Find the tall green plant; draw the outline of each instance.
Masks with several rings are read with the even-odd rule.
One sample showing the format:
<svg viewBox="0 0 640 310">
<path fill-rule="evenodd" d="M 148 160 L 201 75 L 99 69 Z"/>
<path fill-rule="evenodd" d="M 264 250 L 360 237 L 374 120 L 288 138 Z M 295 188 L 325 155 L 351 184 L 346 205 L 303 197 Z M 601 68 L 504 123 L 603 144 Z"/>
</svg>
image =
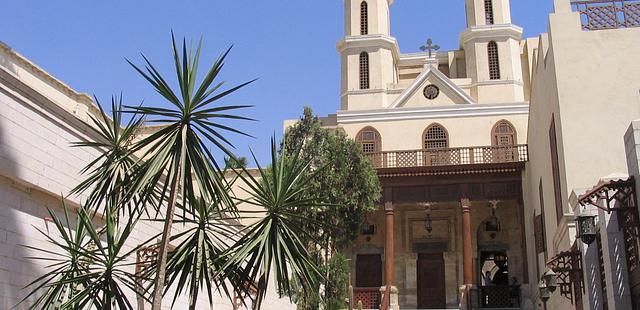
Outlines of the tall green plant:
<svg viewBox="0 0 640 310">
<path fill-rule="evenodd" d="M 57 234 L 53 235 L 40 231 L 56 250 L 48 250 L 35 247 L 25 246 L 43 255 L 30 258 L 48 262 L 46 273 L 27 286 L 33 288 L 24 301 L 44 290 L 29 309 L 82 309 L 92 307 L 98 309 L 135 309 L 124 294 L 124 290 L 136 290 L 135 276 L 128 271 L 131 265 L 128 261 L 134 256 L 139 247 L 134 247 L 127 251 L 124 246 L 133 230 L 137 219 L 129 218 L 122 228 L 118 229 L 117 219 L 110 208 L 106 208 L 105 226 L 98 230 L 92 221 L 92 216 L 83 208 L 78 208 L 76 222 L 71 222 L 67 206 L 63 204 L 64 220 L 60 219 L 55 212 L 48 210 Z"/>
<path fill-rule="evenodd" d="M 183 39 L 181 54 L 172 33 L 172 49 L 178 88 L 175 92 L 167 81 L 143 54 L 146 67 L 142 68 L 128 61 L 153 87 L 169 104 L 169 108 L 144 106 L 138 107 L 129 107 L 133 112 L 141 114 L 150 122 L 162 124 L 163 128 L 133 145 L 133 151 L 143 152 L 144 162 L 136 173 L 131 193 L 146 196 L 153 193 L 148 184 L 161 184 L 160 205 L 166 205 L 164 226 L 158 253 L 153 295 L 152 309 L 160 310 L 165 283 L 168 246 L 171 236 L 173 218 L 178 200 L 188 209 L 200 196 L 207 200 L 215 199 L 220 201 L 229 208 L 233 209 L 234 205 L 225 189 L 224 178 L 208 146 L 213 145 L 229 156 L 233 156 L 227 148 L 231 143 L 221 132 L 243 133 L 219 122 L 223 120 L 248 120 L 248 118 L 227 113 L 231 111 L 247 107 L 238 105 L 214 105 L 221 99 L 252 82 L 247 82 L 220 92 L 223 82 L 215 83 L 230 49 L 215 61 L 199 83 L 197 81 L 201 47 L 201 41 L 195 50 L 188 49 Z"/>
<path fill-rule="evenodd" d="M 247 266 L 246 275 L 249 280 L 257 285 L 258 292 L 254 302 L 254 309 L 260 309 L 271 275 L 275 275 L 277 291 L 291 296 L 293 290 L 289 280 L 293 278 L 306 290 L 314 286 L 323 277 L 306 248 L 307 234 L 299 224 L 302 219 L 301 215 L 291 210 L 325 207 L 318 197 L 309 198 L 303 196 L 309 177 L 306 172 L 310 164 L 301 160 L 298 152 L 282 152 L 279 156 L 274 137 L 271 143 L 271 163 L 268 169 L 261 168 L 257 161 L 259 176 L 255 177 L 244 167 L 238 177 L 246 184 L 245 190 L 251 195 L 248 199 L 237 199 L 248 205 L 258 207 L 259 211 L 242 211 L 248 214 L 255 213 L 257 221 L 247 227 L 246 232 L 233 248 L 229 264 L 241 264 Z"/>
<path fill-rule="evenodd" d="M 107 205 L 118 208 L 122 201 L 125 190 L 124 186 L 130 181 L 130 173 L 136 165 L 136 161 L 130 155 L 130 147 L 143 122 L 142 118 L 135 115 L 126 122 L 123 119 L 123 109 L 122 94 L 118 97 L 114 96 L 111 99 L 111 114 L 109 115 L 104 111 L 99 100 L 95 97 L 96 103 L 100 110 L 99 118 L 90 114 L 91 120 L 97 130 L 98 138 L 93 141 L 86 141 L 71 143 L 75 147 L 95 148 L 103 151 L 100 155 L 81 170 L 81 174 L 87 174 L 86 179 L 70 191 L 74 194 L 89 192 L 84 206 L 94 214 Z M 129 203 L 129 207 L 138 207 Z M 132 214 L 132 208 L 127 211 Z"/>
</svg>

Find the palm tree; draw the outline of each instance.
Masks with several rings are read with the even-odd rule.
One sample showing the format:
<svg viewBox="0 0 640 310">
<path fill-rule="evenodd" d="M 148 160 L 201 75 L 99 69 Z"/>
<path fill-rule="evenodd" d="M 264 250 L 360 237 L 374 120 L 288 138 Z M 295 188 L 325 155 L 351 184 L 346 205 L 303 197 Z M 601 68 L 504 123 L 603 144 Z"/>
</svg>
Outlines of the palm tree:
<svg viewBox="0 0 640 310">
<path fill-rule="evenodd" d="M 124 294 L 124 290 L 136 290 L 135 276 L 128 271 L 130 265 L 128 261 L 134 255 L 140 246 L 125 251 L 125 244 L 133 230 L 137 220 L 129 217 L 120 230 L 117 217 L 113 212 L 113 208 L 105 208 L 105 225 L 100 230 L 95 227 L 91 215 L 82 207 L 78 208 L 75 222 L 70 220 L 68 209 L 63 201 L 64 221 L 57 216 L 55 212 L 48 210 L 59 239 L 52 237 L 49 233 L 40 231 L 56 250 L 47 250 L 42 248 L 25 246 L 41 254 L 30 258 L 50 263 L 46 267 L 49 271 L 26 286 L 34 289 L 21 301 L 23 302 L 40 291 L 45 290 L 28 309 L 83 309 L 90 308 L 111 310 L 114 306 L 118 309 L 135 309 Z"/>
<path fill-rule="evenodd" d="M 165 283 L 167 255 L 174 215 L 177 203 L 189 208 L 196 205 L 196 201 L 201 198 L 207 201 L 217 200 L 230 211 L 234 211 L 235 205 L 227 193 L 224 176 L 208 146 L 214 146 L 228 156 L 233 156 L 227 147 L 232 146 L 230 142 L 221 132 L 231 132 L 246 135 L 242 132 L 219 122 L 223 120 L 250 120 L 228 112 L 248 107 L 240 105 L 214 105 L 221 99 L 252 82 L 247 82 L 220 92 L 224 82 L 214 83 L 223 66 L 230 49 L 221 55 L 213 64 L 198 85 L 196 85 L 200 56 L 201 40 L 195 50 L 188 48 L 184 39 L 180 54 L 172 32 L 172 46 L 178 90 L 174 91 L 167 81 L 143 54 L 145 65 L 144 69 L 127 60 L 132 67 L 146 79 L 169 104 L 168 108 L 147 106 L 129 107 L 131 111 L 142 115 L 150 122 L 164 125 L 160 130 L 139 141 L 132 147 L 132 151 L 142 153 L 140 165 L 134 174 L 130 196 L 139 195 L 146 197 L 152 195 L 154 187 L 149 184 L 161 184 L 159 205 L 166 205 L 164 226 L 159 247 L 153 293 L 152 309 L 160 310 Z"/>
<path fill-rule="evenodd" d="M 299 223 L 309 219 L 303 219 L 294 211 L 303 208 L 319 208 L 325 205 L 317 198 L 305 198 L 303 194 L 309 178 L 306 172 L 310 163 L 300 161 L 300 149 L 295 152 L 277 151 L 275 138 L 271 140 L 271 163 L 268 169 L 261 168 L 257 161 L 259 177 L 255 177 L 244 167 L 238 177 L 247 185 L 245 189 L 251 196 L 247 199 L 237 199 L 238 201 L 254 206 L 259 207 L 262 211 L 240 211 L 254 216 L 258 221 L 248 226 L 244 235 L 233 247 L 229 265 L 246 265 L 245 277 L 257 285 L 258 292 L 254 304 L 254 309 L 260 309 L 271 275 L 275 275 L 277 291 L 292 297 L 291 277 L 305 290 L 315 287 L 316 282 L 323 277 L 306 248 L 305 240 L 309 240 Z"/>
</svg>

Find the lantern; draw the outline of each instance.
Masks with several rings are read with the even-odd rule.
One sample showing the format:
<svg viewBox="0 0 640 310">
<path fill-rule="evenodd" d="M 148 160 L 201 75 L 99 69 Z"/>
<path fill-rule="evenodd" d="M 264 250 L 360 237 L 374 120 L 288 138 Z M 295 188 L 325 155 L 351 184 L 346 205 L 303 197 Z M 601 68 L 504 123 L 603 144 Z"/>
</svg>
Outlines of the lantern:
<svg viewBox="0 0 640 310">
<path fill-rule="evenodd" d="M 507 260 L 507 256 L 503 253 L 496 253 L 494 256 L 494 263 L 501 269 L 502 269 L 506 266 Z"/>
<path fill-rule="evenodd" d="M 596 221 L 595 223 L 596 216 L 592 215 L 578 215 L 576 218 L 577 233 L 577 237 L 581 239 L 583 243 L 589 245 L 595 241 L 597 232 Z"/>
<path fill-rule="evenodd" d="M 553 270 L 549 269 L 543 274 L 542 278 L 546 285 L 548 290 L 552 293 L 556 290 L 557 286 L 557 278 L 556 274 Z"/>
<path fill-rule="evenodd" d="M 425 221 L 425 230 L 429 233 L 431 233 L 433 229 L 433 223 L 431 217 L 429 213 L 427 213 L 427 217 Z"/>
<path fill-rule="evenodd" d="M 551 293 L 549 289 L 545 283 L 544 280 L 541 280 L 538 286 L 540 295 L 540 298 L 546 306 L 546 302 L 550 299 L 551 295 Z"/>
<path fill-rule="evenodd" d="M 496 211 L 498 200 L 494 200 L 489 202 L 492 204 L 492 215 L 490 219 L 485 223 L 485 230 L 487 231 L 491 231 L 495 232 L 500 231 L 501 227 L 500 223 L 496 215 Z"/>
</svg>

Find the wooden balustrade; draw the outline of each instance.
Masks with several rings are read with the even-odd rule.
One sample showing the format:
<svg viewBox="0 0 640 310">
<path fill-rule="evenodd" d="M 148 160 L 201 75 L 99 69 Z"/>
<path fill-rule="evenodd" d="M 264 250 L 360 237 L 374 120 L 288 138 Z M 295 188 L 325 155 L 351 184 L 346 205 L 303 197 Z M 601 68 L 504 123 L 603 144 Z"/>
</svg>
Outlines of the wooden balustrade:
<svg viewBox="0 0 640 310">
<path fill-rule="evenodd" d="M 640 27 L 640 0 L 579 0 L 577 1 L 571 1 L 574 11 L 579 12 L 581 18 L 582 28 L 586 30 L 600 30 L 635 27 Z"/>
<path fill-rule="evenodd" d="M 453 148 L 431 149 L 388 151 L 365 154 L 365 156 L 370 159 L 375 168 L 397 168 L 420 167 L 443 166 L 471 165 L 478 164 L 492 164 L 526 162 L 528 159 L 528 152 L 527 145 L 513 145 L 509 146 L 491 146 L 469 147 Z"/>
<path fill-rule="evenodd" d="M 380 287 L 361 288 L 354 288 L 353 299 L 354 305 L 361 301 L 363 305 L 363 309 L 379 309 L 381 301 Z"/>
</svg>

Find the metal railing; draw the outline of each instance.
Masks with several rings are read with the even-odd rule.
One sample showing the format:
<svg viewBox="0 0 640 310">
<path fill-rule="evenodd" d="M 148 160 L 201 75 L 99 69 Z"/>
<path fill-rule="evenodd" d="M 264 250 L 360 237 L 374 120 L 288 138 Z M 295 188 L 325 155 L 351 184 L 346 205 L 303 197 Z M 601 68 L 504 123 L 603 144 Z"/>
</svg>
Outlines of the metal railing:
<svg viewBox="0 0 640 310">
<path fill-rule="evenodd" d="M 582 28 L 586 30 L 600 30 L 635 27 L 640 27 L 640 0 L 580 0 L 578 1 L 571 1 L 574 11 L 579 12 L 581 17 Z"/>
<path fill-rule="evenodd" d="M 361 287 L 353 289 L 353 300 L 354 304 L 358 304 L 359 301 L 361 301 L 364 309 L 379 309 L 380 304 L 381 302 L 381 298 L 380 287 L 372 287 L 364 288 Z"/>
<path fill-rule="evenodd" d="M 372 163 L 375 168 L 396 168 L 419 167 L 448 166 L 482 164 L 490 164 L 509 163 L 526 162 L 528 159 L 528 150 L 527 145 L 513 145 L 509 146 L 488 146 L 434 149 L 406 150 L 396 151 L 388 151 L 364 154 Z"/>
<path fill-rule="evenodd" d="M 480 308 L 520 308 L 520 285 L 512 285 L 510 286 L 479 286 L 478 288 L 480 301 L 479 302 Z"/>
</svg>

